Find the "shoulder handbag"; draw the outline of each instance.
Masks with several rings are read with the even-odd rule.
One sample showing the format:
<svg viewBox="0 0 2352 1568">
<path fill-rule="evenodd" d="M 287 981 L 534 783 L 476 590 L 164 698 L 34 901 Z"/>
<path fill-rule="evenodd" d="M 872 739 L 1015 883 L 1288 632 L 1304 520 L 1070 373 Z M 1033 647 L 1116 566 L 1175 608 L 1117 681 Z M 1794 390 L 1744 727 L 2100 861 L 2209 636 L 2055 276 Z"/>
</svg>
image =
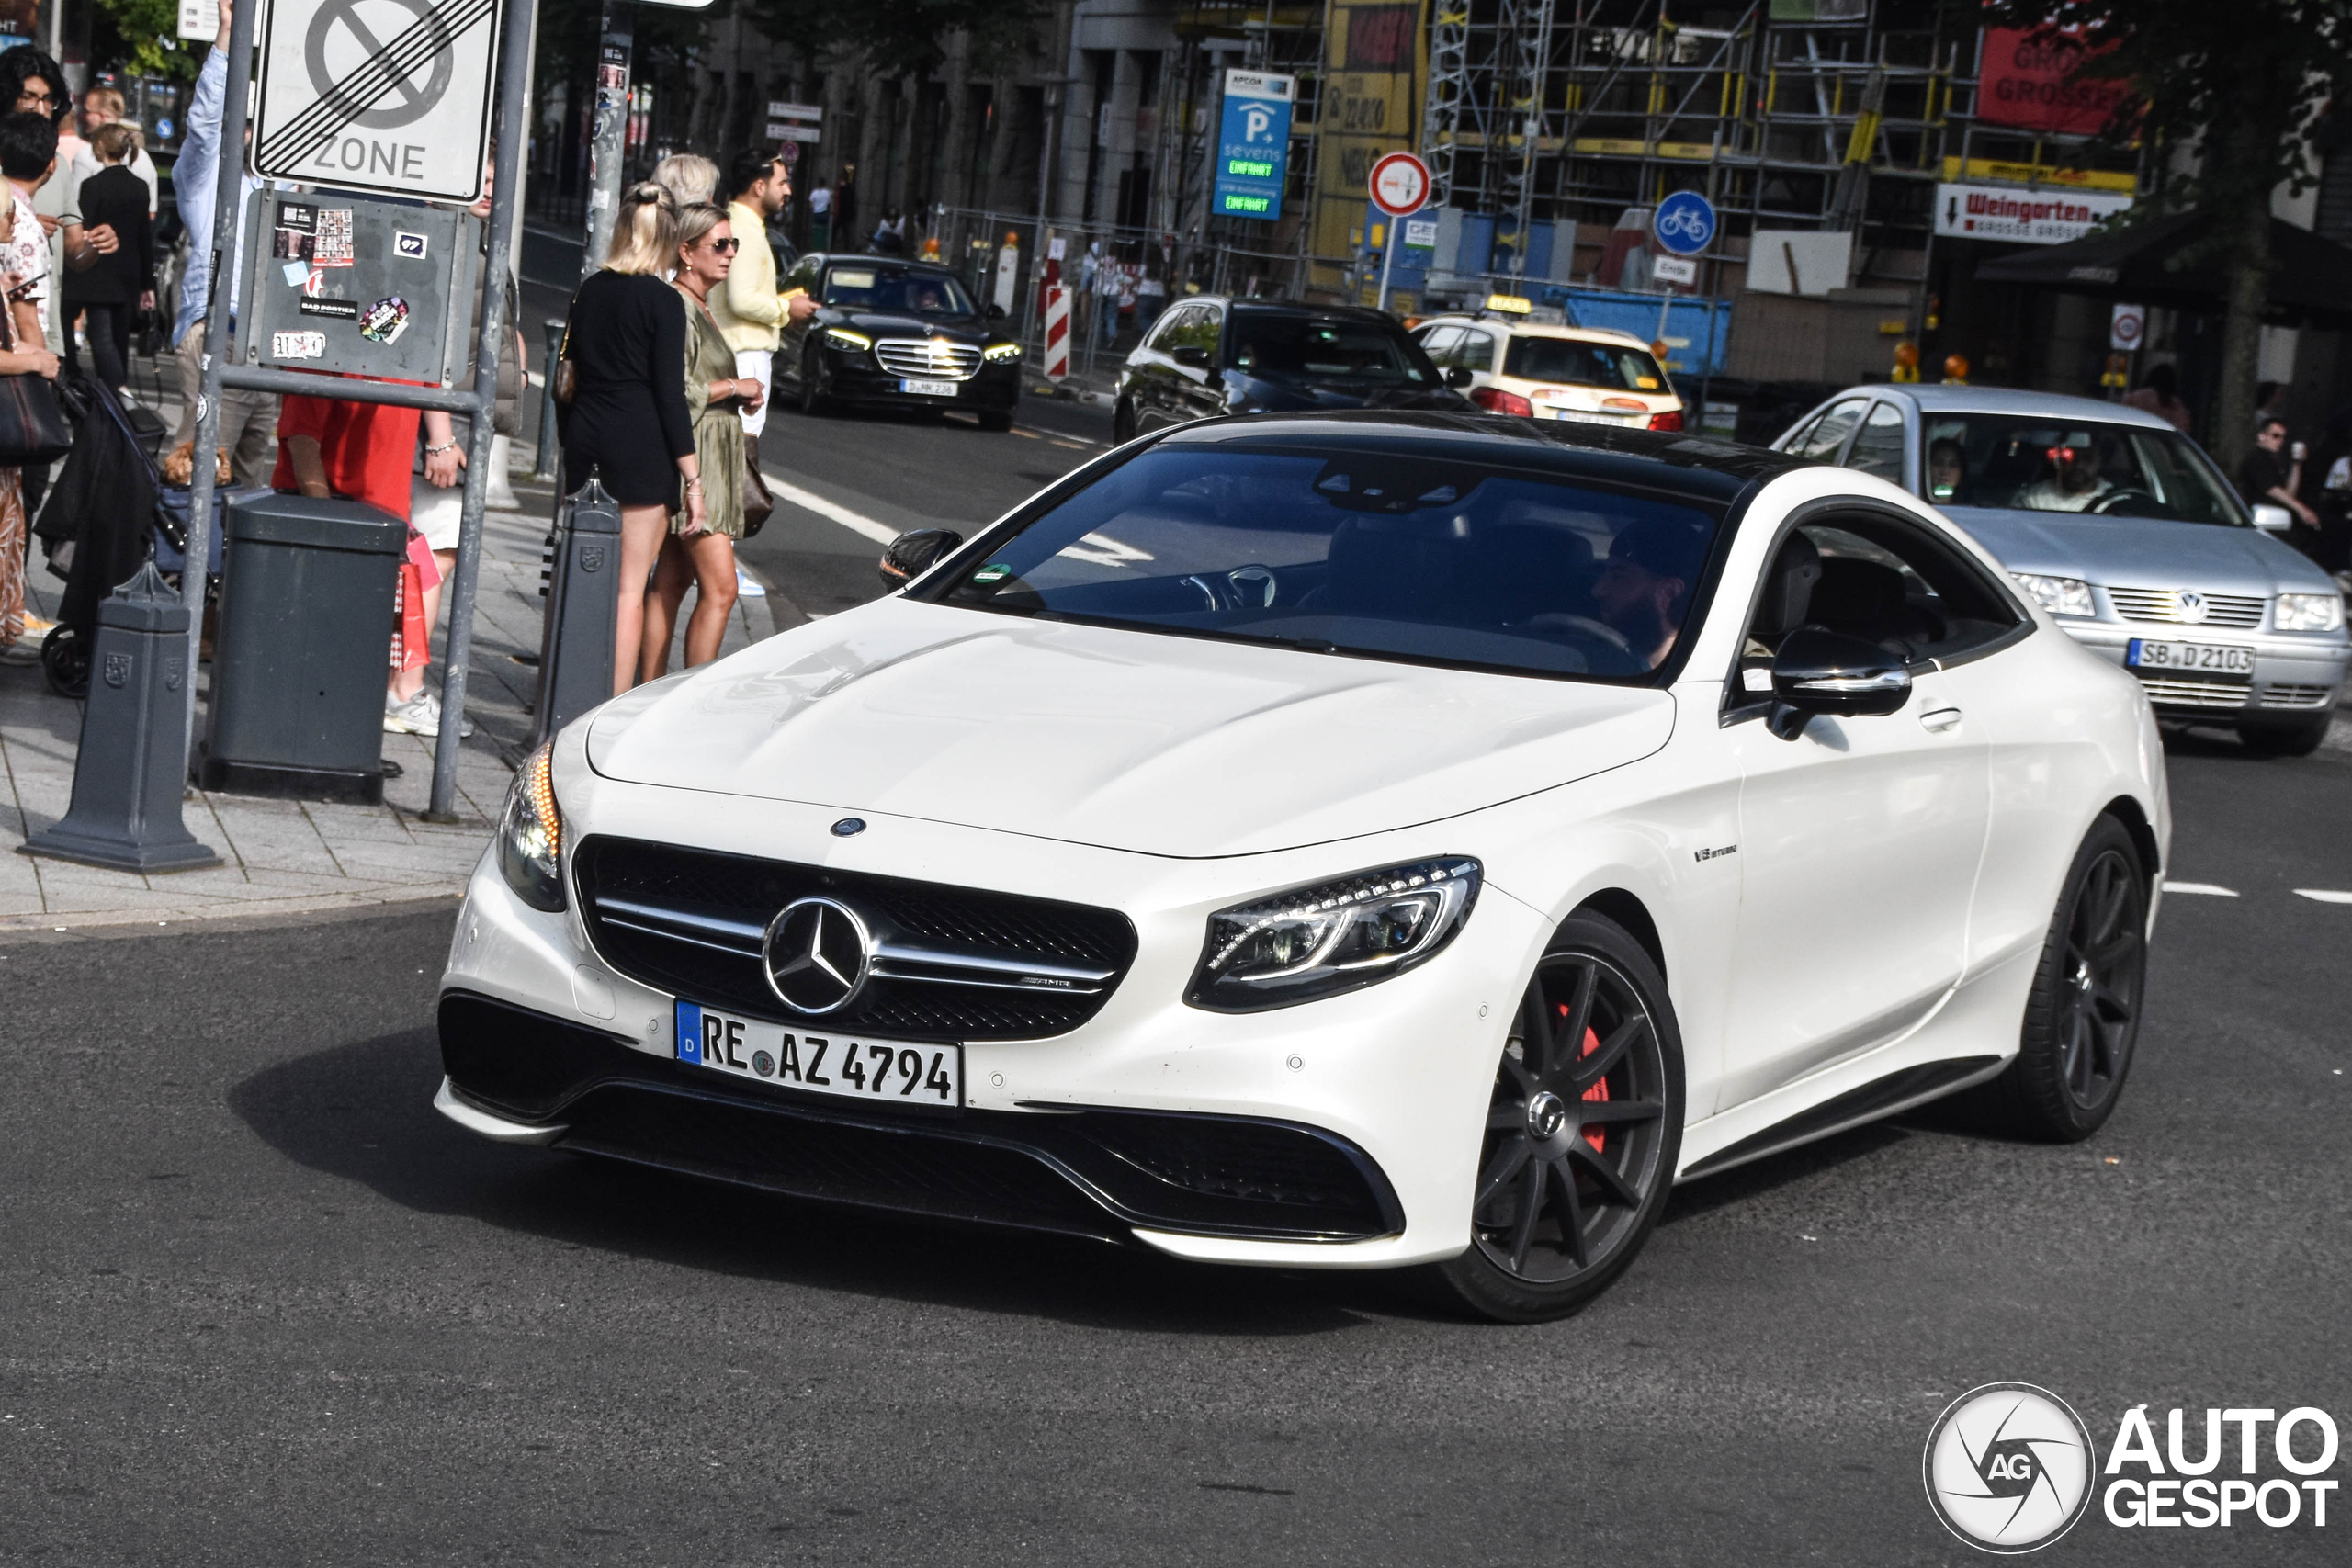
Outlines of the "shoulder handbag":
<svg viewBox="0 0 2352 1568">
<path fill-rule="evenodd" d="M 548 388 L 558 405 L 569 406 L 573 402 L 577 387 L 576 367 L 570 355 L 571 321 L 568 315 L 557 360 L 550 368 L 548 380 Z"/>
<path fill-rule="evenodd" d="M 747 539 L 757 535 L 774 510 L 775 502 L 759 466 L 758 437 L 747 434 L 745 438 L 746 473 L 742 488 L 743 537 Z"/>
<path fill-rule="evenodd" d="M 72 448 L 73 437 L 51 380 L 35 372 L 0 375 L 0 467 L 42 467 L 65 456 Z M 0 301 L 0 349 L 14 351 L 16 344 L 12 310 Z"/>
</svg>

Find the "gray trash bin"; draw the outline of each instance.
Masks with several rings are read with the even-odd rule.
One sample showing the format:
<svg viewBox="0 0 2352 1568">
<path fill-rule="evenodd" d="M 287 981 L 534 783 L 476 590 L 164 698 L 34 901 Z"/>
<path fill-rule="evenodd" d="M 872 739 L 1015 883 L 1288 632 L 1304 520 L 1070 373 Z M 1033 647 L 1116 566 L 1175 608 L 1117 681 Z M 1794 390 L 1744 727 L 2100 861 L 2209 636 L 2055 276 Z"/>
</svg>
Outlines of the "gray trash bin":
<svg viewBox="0 0 2352 1568">
<path fill-rule="evenodd" d="M 400 564 L 405 550 L 406 524 L 381 509 L 356 501 L 270 493 L 240 500 L 230 507 L 208 723 L 198 772 L 202 787 L 241 793 L 374 804 L 383 798 L 382 724 Z"/>
</svg>

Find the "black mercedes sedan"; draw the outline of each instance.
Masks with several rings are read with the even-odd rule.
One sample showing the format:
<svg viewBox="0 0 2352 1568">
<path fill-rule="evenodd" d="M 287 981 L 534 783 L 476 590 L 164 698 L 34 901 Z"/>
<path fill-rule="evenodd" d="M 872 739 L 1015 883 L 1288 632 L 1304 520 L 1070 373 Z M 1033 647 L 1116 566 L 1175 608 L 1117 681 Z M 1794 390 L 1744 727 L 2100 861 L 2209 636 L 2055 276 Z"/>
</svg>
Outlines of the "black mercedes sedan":
<svg viewBox="0 0 2352 1568">
<path fill-rule="evenodd" d="M 811 414 L 840 406 L 961 409 L 975 412 L 983 430 L 1009 431 L 1020 393 L 1021 346 L 1004 332 L 1001 309 L 978 306 L 962 278 L 946 267 L 889 257 L 815 254 L 803 256 L 780 279 L 783 292 L 804 291 L 820 304 L 813 316 L 786 327 L 775 364 L 777 394 Z"/>
<path fill-rule="evenodd" d="M 1394 319 L 1369 309 L 1197 295 L 1177 302 L 1161 315 L 1126 361 L 1117 390 L 1114 430 L 1121 442 L 1152 430 L 1215 415 L 1365 408 L 1464 411 L 1473 408 Z"/>
</svg>

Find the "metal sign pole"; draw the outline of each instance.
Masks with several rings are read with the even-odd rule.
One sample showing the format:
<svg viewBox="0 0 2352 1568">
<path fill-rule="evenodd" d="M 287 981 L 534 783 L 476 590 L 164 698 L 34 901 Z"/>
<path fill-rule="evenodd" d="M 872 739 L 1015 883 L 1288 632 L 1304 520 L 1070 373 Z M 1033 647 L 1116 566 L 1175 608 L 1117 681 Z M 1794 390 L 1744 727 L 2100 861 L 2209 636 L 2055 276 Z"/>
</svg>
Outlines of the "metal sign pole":
<svg viewBox="0 0 2352 1568">
<path fill-rule="evenodd" d="M 515 227 L 512 220 L 521 186 L 521 152 L 526 139 L 529 56 L 537 0 L 507 0 L 496 88 L 494 176 L 473 392 L 479 409 L 471 420 L 458 554 L 449 592 L 440 728 L 436 739 L 427 821 L 453 822 L 457 767 L 469 667 L 473 612 L 477 596 L 484 508 L 492 458 L 497 376 L 503 341 L 516 330 L 505 318 L 505 280 L 510 268 Z"/>
<path fill-rule="evenodd" d="M 597 62 L 597 85 L 592 125 L 587 241 L 582 265 L 582 281 L 602 266 L 616 218 L 625 155 L 633 42 L 630 17 L 624 0 L 605 0 Z"/>
<path fill-rule="evenodd" d="M 234 255 L 243 223 L 242 199 L 245 165 L 244 141 L 254 39 L 260 4 L 247 0 L 233 10 L 218 161 L 207 304 L 200 328 L 204 334 L 193 446 L 191 499 L 181 585 L 181 600 L 189 607 L 181 754 L 192 763 L 195 740 L 195 694 L 201 646 L 214 512 L 215 466 L 222 375 L 229 351 L 228 316 L 235 299 L 235 277 L 223 289 L 223 276 Z"/>
</svg>

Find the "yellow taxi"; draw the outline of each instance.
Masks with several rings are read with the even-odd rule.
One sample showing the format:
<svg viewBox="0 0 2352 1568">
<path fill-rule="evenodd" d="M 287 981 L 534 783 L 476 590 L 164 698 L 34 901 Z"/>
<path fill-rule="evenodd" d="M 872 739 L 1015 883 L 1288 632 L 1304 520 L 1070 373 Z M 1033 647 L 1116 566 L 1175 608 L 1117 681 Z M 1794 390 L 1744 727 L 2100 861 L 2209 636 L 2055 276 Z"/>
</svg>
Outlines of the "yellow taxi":
<svg viewBox="0 0 2352 1568">
<path fill-rule="evenodd" d="M 1476 313 L 1433 316 L 1419 325 L 1412 333 L 1446 379 L 1487 412 L 1545 420 L 1566 420 L 1672 431 L 1684 429 L 1685 407 L 1650 346 L 1626 332 L 1535 322 L 1527 299 L 1490 296 Z M 1452 371 L 1468 371 L 1467 386 Z"/>
</svg>

